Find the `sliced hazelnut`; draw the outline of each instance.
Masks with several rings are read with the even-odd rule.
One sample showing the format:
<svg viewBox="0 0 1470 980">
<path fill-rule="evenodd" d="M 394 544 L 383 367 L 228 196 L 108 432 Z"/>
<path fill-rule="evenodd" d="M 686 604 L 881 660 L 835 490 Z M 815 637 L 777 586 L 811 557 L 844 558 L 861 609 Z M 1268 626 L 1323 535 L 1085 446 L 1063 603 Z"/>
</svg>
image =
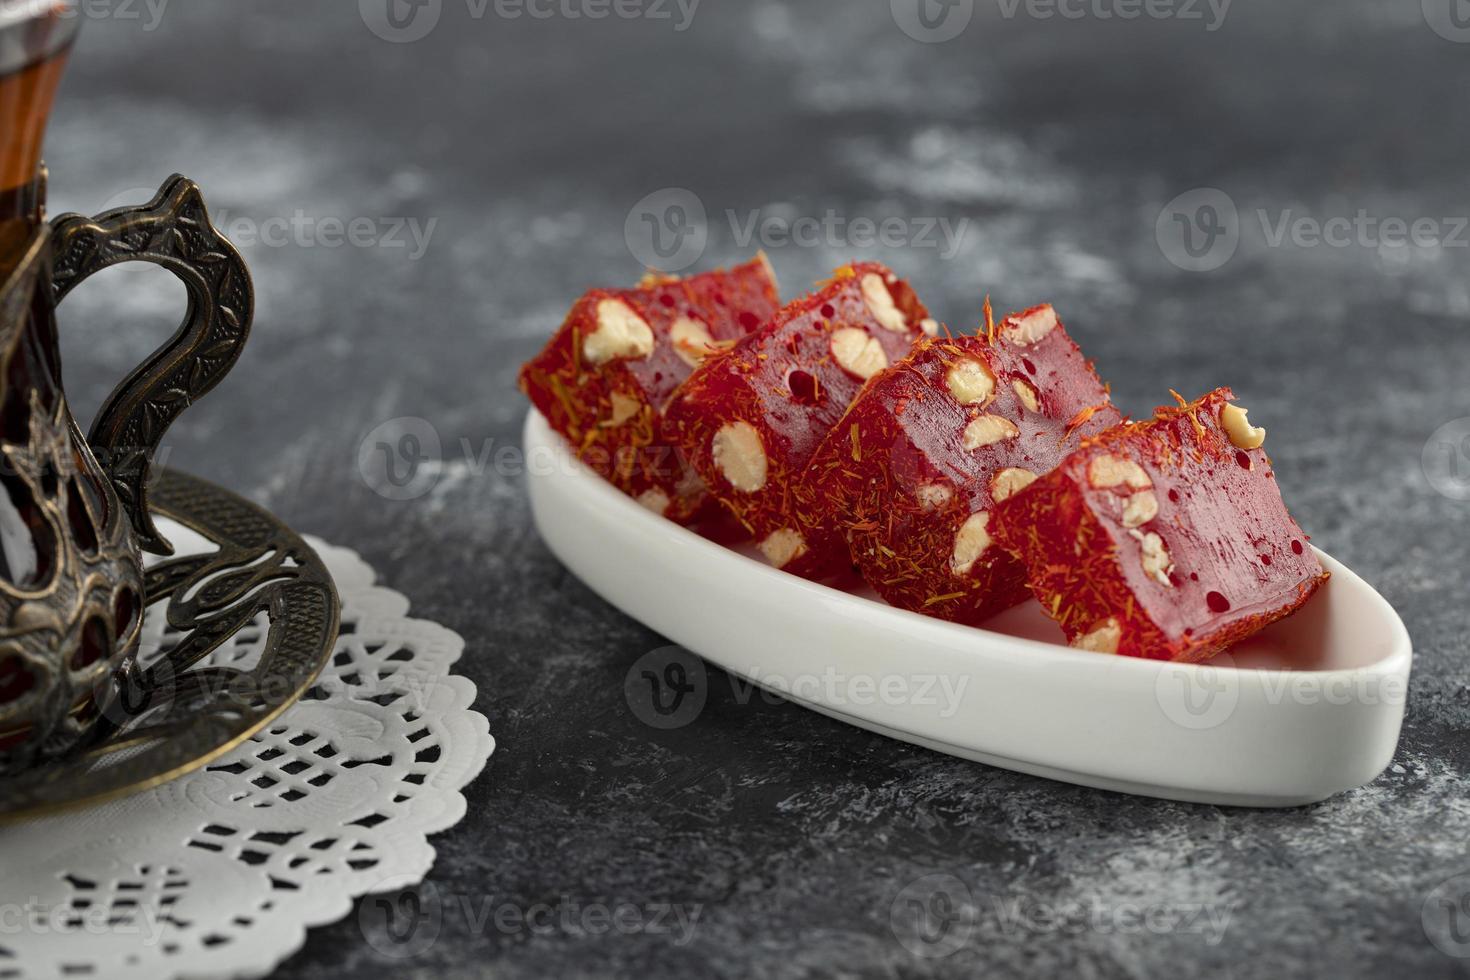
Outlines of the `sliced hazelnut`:
<svg viewBox="0 0 1470 980">
<path fill-rule="evenodd" d="M 1140 543 L 1142 568 L 1147 575 L 1166 587 L 1173 587 L 1169 574 L 1174 566 L 1164 541 L 1157 533 L 1149 532 L 1145 533 L 1135 530 L 1130 532 Z"/>
<path fill-rule="evenodd" d="M 581 342 L 584 361 L 594 366 L 598 366 L 616 358 L 639 358 L 648 356 L 654 350 L 654 334 L 648 323 L 625 302 L 617 299 L 604 299 L 599 302 L 596 309 L 597 328 Z"/>
<path fill-rule="evenodd" d="M 758 492 L 766 485 L 768 461 L 759 432 L 747 422 L 739 421 L 725 424 L 712 439 L 712 453 L 715 464 L 730 485 L 738 491 L 748 493 Z"/>
<path fill-rule="evenodd" d="M 1018 438 L 1019 430 L 1016 425 L 1004 417 L 992 414 L 982 414 L 968 424 L 962 436 L 962 444 L 966 450 L 973 450 L 993 445 L 1006 440 Z"/>
<path fill-rule="evenodd" d="M 948 370 L 946 377 L 947 387 L 955 399 L 963 406 L 982 405 L 990 400 L 995 390 L 995 379 L 989 368 L 984 364 L 972 358 L 964 358 L 954 363 Z"/>
<path fill-rule="evenodd" d="M 1036 343 L 1052 332 L 1058 325 L 1058 318 L 1053 308 L 1049 305 L 1044 305 L 1019 318 L 1009 321 L 1002 331 L 1002 338 L 1008 342 L 1021 346 L 1026 346 Z"/>
<path fill-rule="evenodd" d="M 611 415 L 599 424 L 604 428 L 613 428 L 621 426 L 641 412 L 641 403 L 636 399 L 621 392 L 615 392 L 610 395 Z"/>
<path fill-rule="evenodd" d="M 1148 489 L 1152 487 L 1152 481 L 1146 472 L 1135 461 L 1107 454 L 1094 457 L 1089 463 L 1088 472 L 1089 483 L 1093 488 L 1100 489 L 1114 488 L 1124 485 L 1132 489 Z"/>
<path fill-rule="evenodd" d="M 1029 383 L 1021 379 L 1015 379 L 1012 383 L 1012 388 L 1017 397 L 1028 410 L 1034 413 L 1040 410 L 1039 397 L 1034 387 Z"/>
<path fill-rule="evenodd" d="M 1136 528 L 1148 523 L 1158 515 L 1159 505 L 1156 495 L 1150 490 L 1143 490 L 1132 494 L 1128 499 L 1123 512 L 1123 526 L 1129 529 Z"/>
<path fill-rule="evenodd" d="M 1028 487 L 1038 479 L 1037 474 L 1024 468 L 1007 468 L 1000 471 L 992 478 L 990 488 L 993 499 L 998 503 L 1007 499 Z"/>
<path fill-rule="evenodd" d="M 657 514 L 664 515 L 671 501 L 668 495 L 660 489 L 650 489 L 639 495 L 636 499 L 640 505 Z"/>
<path fill-rule="evenodd" d="M 880 343 L 861 328 L 840 328 L 832 334 L 830 345 L 833 357 L 842 368 L 854 376 L 866 380 L 886 368 L 888 364 L 886 355 Z"/>
<path fill-rule="evenodd" d="M 642 289 L 649 289 L 679 282 L 681 278 L 677 275 L 670 274 L 654 269 L 648 269 L 640 279 L 637 286 Z"/>
<path fill-rule="evenodd" d="M 670 338 L 676 352 L 681 359 L 691 366 L 697 367 L 703 359 L 718 348 L 706 324 L 697 319 L 689 317 L 680 317 L 670 326 Z"/>
<path fill-rule="evenodd" d="M 897 332 L 904 332 L 908 330 L 908 321 L 894 301 L 891 293 L 881 277 L 873 273 L 868 273 L 861 279 L 861 289 L 869 310 L 877 322 L 886 329 Z"/>
<path fill-rule="evenodd" d="M 931 483 L 919 487 L 917 491 L 917 497 L 924 510 L 935 510 L 941 508 L 949 503 L 953 496 L 953 492 L 950 486 L 944 483 Z"/>
<path fill-rule="evenodd" d="M 762 250 L 757 253 L 757 258 L 761 263 L 775 292 L 779 295 L 779 280 L 773 265 L 765 251 Z"/>
<path fill-rule="evenodd" d="M 1088 633 L 1075 637 L 1071 642 L 1071 646 L 1078 649 L 1103 653 L 1117 653 L 1122 637 L 1121 627 L 1116 618 L 1109 618 L 1096 626 Z"/>
<path fill-rule="evenodd" d="M 807 550 L 804 540 L 799 533 L 791 529 L 781 529 L 766 537 L 758 546 L 767 559 L 775 568 L 782 568 Z"/>
<path fill-rule="evenodd" d="M 988 513 L 982 512 L 973 515 L 962 525 L 956 536 L 954 547 L 950 562 L 951 571 L 959 577 L 969 573 L 977 561 L 990 546 L 991 540 L 987 530 L 989 517 Z"/>
<path fill-rule="evenodd" d="M 1249 422 L 1247 410 L 1232 404 L 1227 404 L 1220 411 L 1220 423 L 1232 444 L 1241 450 L 1252 450 L 1260 448 L 1264 443 L 1266 436 L 1266 429 L 1252 426 Z"/>
</svg>

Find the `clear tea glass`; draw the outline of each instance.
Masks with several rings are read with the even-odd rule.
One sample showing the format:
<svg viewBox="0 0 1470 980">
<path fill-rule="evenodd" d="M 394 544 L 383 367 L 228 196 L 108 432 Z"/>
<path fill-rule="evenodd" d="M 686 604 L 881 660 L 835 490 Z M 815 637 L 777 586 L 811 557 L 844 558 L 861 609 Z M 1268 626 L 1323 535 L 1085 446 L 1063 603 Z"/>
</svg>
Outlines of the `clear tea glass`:
<svg viewBox="0 0 1470 980">
<path fill-rule="evenodd" d="M 40 223 L 41 190 L 38 178 L 44 137 L 55 94 L 80 23 L 76 0 L 0 0 L 0 236 L 11 242 Z"/>
</svg>

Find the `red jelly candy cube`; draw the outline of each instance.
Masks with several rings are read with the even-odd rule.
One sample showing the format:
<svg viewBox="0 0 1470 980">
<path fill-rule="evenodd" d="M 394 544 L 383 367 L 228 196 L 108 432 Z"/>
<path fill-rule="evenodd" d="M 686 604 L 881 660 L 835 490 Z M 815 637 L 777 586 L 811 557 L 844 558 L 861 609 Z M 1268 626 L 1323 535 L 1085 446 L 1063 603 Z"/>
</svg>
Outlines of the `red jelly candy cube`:
<svg viewBox="0 0 1470 980">
<path fill-rule="evenodd" d="M 820 290 L 786 307 L 768 324 L 729 350 L 705 361 L 677 393 L 666 415 L 678 444 L 711 492 L 751 532 L 769 562 L 797 574 L 816 578 L 848 568 L 846 549 L 839 536 L 829 531 L 810 536 L 799 529 L 790 498 L 796 482 L 821 440 L 834 427 L 866 380 L 909 352 L 914 341 L 935 326 L 910 287 L 885 267 L 871 262 L 841 268 Z"/>
<path fill-rule="evenodd" d="M 1228 389 L 1219 389 L 1194 403 L 1160 409 L 1152 421 L 1121 426 L 1086 442 L 1047 476 L 995 509 L 991 530 L 996 542 L 1024 561 L 1034 593 L 1077 648 L 1160 660 L 1198 662 L 1297 610 L 1328 577 L 1286 509 L 1263 445 L 1265 431 L 1251 427 Z"/>
<path fill-rule="evenodd" d="M 853 561 L 874 590 L 894 606 L 973 625 L 1027 597 L 1023 568 L 1011 555 L 990 544 L 988 526 L 993 506 L 1056 466 L 1082 439 L 1123 421 L 1101 382 L 1048 305 L 1008 318 L 990 335 L 925 340 L 910 356 L 871 380 L 815 455 L 798 493 L 803 526 L 836 527 L 847 535 Z"/>
<path fill-rule="evenodd" d="M 673 392 L 709 353 L 731 344 L 768 320 L 780 307 L 776 281 L 764 255 L 728 271 L 719 270 L 685 278 L 648 276 L 638 289 L 592 291 L 580 299 L 544 350 L 520 370 L 520 388 L 585 463 L 646 506 L 675 520 L 692 521 L 707 499 L 701 482 L 682 462 L 665 433 L 664 409 Z"/>
</svg>

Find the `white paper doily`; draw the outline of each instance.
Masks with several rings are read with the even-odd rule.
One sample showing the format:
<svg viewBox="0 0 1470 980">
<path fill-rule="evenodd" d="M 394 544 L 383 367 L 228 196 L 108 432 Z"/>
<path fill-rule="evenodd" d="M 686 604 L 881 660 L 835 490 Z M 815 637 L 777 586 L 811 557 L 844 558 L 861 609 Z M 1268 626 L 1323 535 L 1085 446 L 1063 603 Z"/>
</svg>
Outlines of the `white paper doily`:
<svg viewBox="0 0 1470 980">
<path fill-rule="evenodd" d="M 355 553 L 309 538 L 333 576 L 342 600 L 342 632 L 332 660 L 309 695 L 249 742 L 211 765 L 162 787 L 106 805 L 0 830 L 0 980 L 153 980 L 264 976 L 302 946 L 307 929 L 346 917 L 358 896 L 422 881 L 436 854 L 426 837 L 455 825 L 466 813 L 461 789 L 481 771 L 494 748 L 485 716 L 469 709 L 477 692 L 471 680 L 448 673 L 463 651 L 463 639 L 435 623 L 410 619 L 404 596 L 374 585 L 374 572 Z M 240 663 L 258 655 L 267 621 L 264 617 L 212 656 L 216 663 Z M 164 531 L 185 554 L 211 545 L 171 521 Z M 158 649 L 163 629 L 161 607 L 145 617 L 143 652 Z"/>
</svg>

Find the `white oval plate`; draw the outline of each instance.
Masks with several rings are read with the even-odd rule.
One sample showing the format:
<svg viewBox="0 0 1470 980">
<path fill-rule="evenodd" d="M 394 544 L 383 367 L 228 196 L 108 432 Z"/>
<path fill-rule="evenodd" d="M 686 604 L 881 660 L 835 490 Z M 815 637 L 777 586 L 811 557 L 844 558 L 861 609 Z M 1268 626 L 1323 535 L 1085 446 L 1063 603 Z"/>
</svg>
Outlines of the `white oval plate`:
<svg viewBox="0 0 1470 980">
<path fill-rule="evenodd" d="M 1350 570 L 1318 551 L 1333 578 L 1303 610 L 1204 665 L 1181 665 L 1073 651 L 1034 602 L 1011 610 L 979 629 L 950 624 L 788 575 L 646 511 L 570 456 L 566 443 L 533 411 L 523 430 L 530 496 L 536 526 L 553 553 L 589 587 L 625 613 L 739 678 L 853 725 L 959 757 L 1086 786 L 1184 801 L 1266 807 L 1308 804 L 1371 781 L 1389 764 L 1398 741 L 1411 662 L 1411 642 L 1399 617 L 1379 594 Z"/>
</svg>

